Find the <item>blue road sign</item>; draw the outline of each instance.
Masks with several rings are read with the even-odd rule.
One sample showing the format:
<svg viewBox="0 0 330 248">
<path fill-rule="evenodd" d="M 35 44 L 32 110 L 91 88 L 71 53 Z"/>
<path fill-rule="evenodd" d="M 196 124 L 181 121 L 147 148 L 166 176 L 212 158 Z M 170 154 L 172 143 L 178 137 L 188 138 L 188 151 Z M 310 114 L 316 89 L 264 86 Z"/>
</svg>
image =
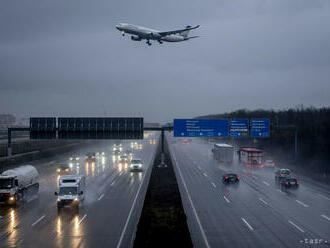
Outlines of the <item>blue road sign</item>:
<svg viewBox="0 0 330 248">
<path fill-rule="evenodd" d="M 230 137 L 248 137 L 249 131 L 249 125 L 248 127 L 249 122 L 248 119 L 232 119 L 231 121 L 230 119 L 230 124 L 229 131 Z"/>
<path fill-rule="evenodd" d="M 250 121 L 251 133 L 251 137 L 270 137 L 270 120 L 268 119 L 251 119 Z"/>
<path fill-rule="evenodd" d="M 228 119 L 174 119 L 174 137 L 228 137 Z"/>
</svg>

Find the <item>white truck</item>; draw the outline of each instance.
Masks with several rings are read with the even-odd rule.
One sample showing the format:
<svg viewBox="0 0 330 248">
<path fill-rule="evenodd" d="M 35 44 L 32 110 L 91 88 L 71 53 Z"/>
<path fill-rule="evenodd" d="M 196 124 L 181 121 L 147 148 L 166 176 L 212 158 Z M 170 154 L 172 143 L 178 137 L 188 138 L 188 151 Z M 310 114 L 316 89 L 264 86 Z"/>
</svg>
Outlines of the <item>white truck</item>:
<svg viewBox="0 0 330 248">
<path fill-rule="evenodd" d="M 233 161 L 234 151 L 234 147 L 228 144 L 222 143 L 217 143 L 219 144 L 214 144 L 214 146 L 212 150 L 214 158 L 220 162 L 222 163 L 231 164 Z"/>
<path fill-rule="evenodd" d="M 30 165 L 21 166 L 16 168 L 4 171 L 0 176 L 0 203 L 3 203 L 11 205 L 15 205 L 19 200 L 24 198 L 24 196 L 27 192 L 28 189 L 34 187 L 35 191 L 38 192 L 39 186 L 38 180 L 39 174 L 35 167 Z"/>
<path fill-rule="evenodd" d="M 57 197 L 57 207 L 59 210 L 63 207 L 66 206 L 71 206 L 77 208 L 78 208 L 85 197 L 85 176 L 83 175 L 63 175 L 59 177 L 59 180 L 58 185 L 59 191 L 54 193 Z"/>
</svg>

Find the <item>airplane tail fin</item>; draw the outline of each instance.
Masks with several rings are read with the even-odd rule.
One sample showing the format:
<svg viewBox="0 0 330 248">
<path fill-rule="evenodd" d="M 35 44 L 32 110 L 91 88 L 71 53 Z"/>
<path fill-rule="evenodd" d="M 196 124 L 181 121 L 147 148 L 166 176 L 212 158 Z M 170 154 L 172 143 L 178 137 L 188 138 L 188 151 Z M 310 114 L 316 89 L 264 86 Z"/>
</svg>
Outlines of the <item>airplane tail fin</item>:
<svg viewBox="0 0 330 248">
<path fill-rule="evenodd" d="M 179 34 L 185 38 L 187 38 L 190 31 L 191 30 L 187 30 L 182 32 Z M 187 29 L 192 27 L 189 25 L 185 27 L 187 28 Z"/>
</svg>

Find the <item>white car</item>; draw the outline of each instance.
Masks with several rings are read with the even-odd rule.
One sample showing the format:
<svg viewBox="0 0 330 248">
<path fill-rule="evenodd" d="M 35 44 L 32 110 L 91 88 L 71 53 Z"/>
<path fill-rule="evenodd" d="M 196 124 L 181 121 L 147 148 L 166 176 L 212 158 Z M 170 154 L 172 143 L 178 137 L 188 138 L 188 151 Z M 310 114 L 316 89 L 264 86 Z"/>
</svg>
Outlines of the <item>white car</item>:
<svg viewBox="0 0 330 248">
<path fill-rule="evenodd" d="M 143 165 L 142 160 L 137 158 L 133 158 L 131 161 L 130 166 L 130 171 L 142 171 L 143 169 Z"/>
</svg>

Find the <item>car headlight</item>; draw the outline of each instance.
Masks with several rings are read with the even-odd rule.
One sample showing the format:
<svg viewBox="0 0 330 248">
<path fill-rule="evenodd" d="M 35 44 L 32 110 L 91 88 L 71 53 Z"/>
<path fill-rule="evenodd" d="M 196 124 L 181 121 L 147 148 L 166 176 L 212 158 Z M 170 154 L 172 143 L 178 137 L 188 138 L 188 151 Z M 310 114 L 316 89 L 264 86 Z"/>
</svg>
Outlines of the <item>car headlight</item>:
<svg viewBox="0 0 330 248">
<path fill-rule="evenodd" d="M 76 198 L 75 197 L 74 201 L 78 201 L 80 199 Z"/>
<path fill-rule="evenodd" d="M 142 166 L 142 164 L 139 164 L 140 169 Z"/>
<path fill-rule="evenodd" d="M 61 200 L 62 199 L 57 199 L 57 202 L 60 202 Z"/>
<path fill-rule="evenodd" d="M 69 160 L 73 160 L 72 156 L 71 158 L 70 156 Z"/>
<path fill-rule="evenodd" d="M 79 160 L 81 158 L 77 157 L 76 156 L 76 160 Z"/>
<path fill-rule="evenodd" d="M 12 195 L 10 198 L 9 196 L 9 200 L 12 201 L 15 199 Z"/>
<path fill-rule="evenodd" d="M 65 168 L 65 171 L 69 171 L 68 167 L 66 170 Z"/>
<path fill-rule="evenodd" d="M 57 171 L 58 172 L 60 172 L 62 170 L 58 168 Z"/>
</svg>

